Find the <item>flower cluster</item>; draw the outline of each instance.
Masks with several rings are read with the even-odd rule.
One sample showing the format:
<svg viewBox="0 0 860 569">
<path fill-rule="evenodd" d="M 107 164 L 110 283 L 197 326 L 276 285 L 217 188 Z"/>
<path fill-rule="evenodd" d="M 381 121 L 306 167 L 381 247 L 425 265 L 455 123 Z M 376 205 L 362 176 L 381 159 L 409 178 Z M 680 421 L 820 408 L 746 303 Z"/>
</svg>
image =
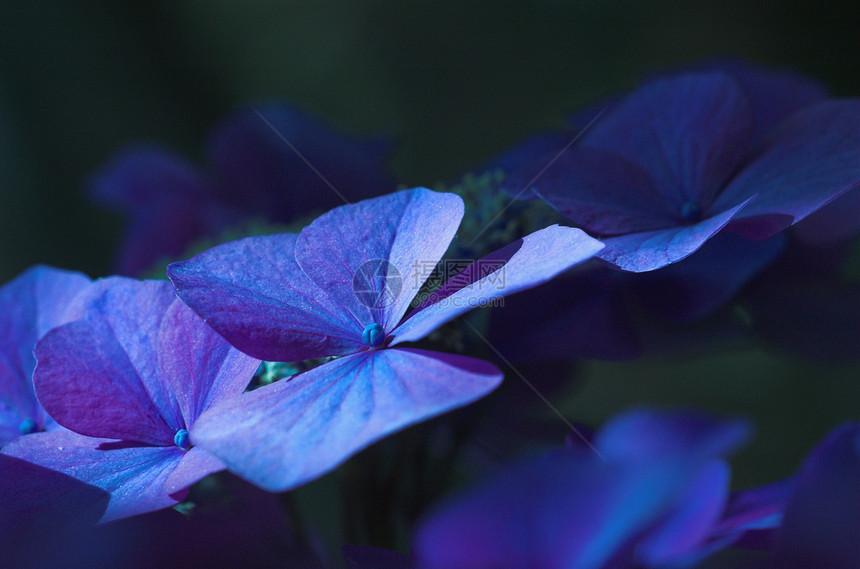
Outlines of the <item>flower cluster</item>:
<svg viewBox="0 0 860 569">
<path fill-rule="evenodd" d="M 582 134 L 551 133 L 534 136 L 442 192 L 418 187 L 394 192 L 384 169 L 385 143 L 352 140 L 286 107 L 269 106 L 236 114 L 217 129 L 209 144 L 210 169 L 206 174 L 165 149 L 150 146 L 127 149 L 91 181 L 92 196 L 126 211 L 130 223 L 119 254 L 118 272 L 137 275 L 172 257 L 163 278 L 148 281 L 116 275 L 93 281 L 81 274 L 37 265 L 0 289 L 0 554 L 8 567 L 210 566 L 453 569 L 685 568 L 721 560 L 728 550 L 769 567 L 850 568 L 860 565 L 860 423 L 843 423 L 813 450 L 794 476 L 733 492 L 728 456 L 749 439 L 751 424 L 695 411 L 642 407 L 617 414 L 596 431 L 569 423 L 544 394 L 575 382 L 566 366 L 582 358 L 625 359 L 717 345 L 717 340 L 764 340 L 805 355 L 853 359 L 860 353 L 860 290 L 844 269 L 860 228 L 860 99 L 832 99 L 818 84 L 796 75 L 723 62 L 653 78 L 631 93 L 577 114 L 570 121 Z M 319 526 L 310 527 L 291 491 L 317 480 L 339 487 L 345 512 L 343 560 L 332 557 Z M 554 411 L 552 426 L 534 423 L 522 396 L 499 388 L 504 375 L 518 376 Z M 818 335 L 784 330 L 826 304 L 839 313 Z M 329 210 L 293 232 L 273 231 L 314 210 Z M 262 223 L 262 233 L 224 241 L 251 221 Z M 796 310 L 775 304 L 799 293 L 807 294 Z M 519 369 L 540 369 L 543 380 L 532 384 Z M 223 241 L 198 253 L 200 238 Z"/>
</svg>

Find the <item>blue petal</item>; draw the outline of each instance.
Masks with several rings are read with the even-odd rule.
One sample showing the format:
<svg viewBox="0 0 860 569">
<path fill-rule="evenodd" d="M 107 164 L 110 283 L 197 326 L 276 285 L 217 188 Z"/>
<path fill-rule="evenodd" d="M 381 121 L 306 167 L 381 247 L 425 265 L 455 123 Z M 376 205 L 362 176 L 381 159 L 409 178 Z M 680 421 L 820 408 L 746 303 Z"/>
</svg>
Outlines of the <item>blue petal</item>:
<svg viewBox="0 0 860 569">
<path fill-rule="evenodd" d="M 718 73 L 685 75 L 652 81 L 635 91 L 603 117 L 583 137 L 580 146 L 599 149 L 618 154 L 647 171 L 654 181 L 657 190 L 678 212 L 686 201 L 696 203 L 706 210 L 720 189 L 734 172 L 747 151 L 752 127 L 752 114 L 747 100 L 737 84 L 728 76 Z"/>
<path fill-rule="evenodd" d="M 436 291 L 403 322 L 393 333 L 392 345 L 407 341 L 416 341 L 451 319 L 474 308 L 486 305 L 494 299 L 539 285 L 573 266 L 590 258 L 603 247 L 602 243 L 589 237 L 579 229 L 554 225 L 533 233 L 477 261 L 452 278 Z"/>
<path fill-rule="evenodd" d="M 607 247 L 596 255 L 608 263 L 626 271 L 637 272 L 651 271 L 681 260 L 695 252 L 708 240 L 729 223 L 734 216 L 756 198 L 751 197 L 742 203 L 693 225 L 682 225 L 666 229 L 609 237 L 603 240 Z"/>
<path fill-rule="evenodd" d="M 747 422 L 739 420 L 720 420 L 693 412 L 658 413 L 648 409 L 640 409 L 627 412 L 613 419 L 602 428 L 595 439 L 595 446 L 607 460 L 624 462 L 654 460 L 661 461 L 677 457 L 687 460 L 691 457 L 706 459 L 723 456 L 737 448 L 749 437 L 750 428 Z"/>
<path fill-rule="evenodd" d="M 0 288 L 0 392 L 0 446 L 18 437 L 22 426 L 28 422 L 32 423 L 32 429 L 44 429 L 56 424 L 45 414 L 35 395 L 32 377 L 36 362 L 33 352 L 36 344 L 50 329 L 80 317 L 80 305 L 75 302 L 90 285 L 89 279 L 81 273 L 71 272 L 44 266 L 34 266 Z"/>
<path fill-rule="evenodd" d="M 37 345 L 35 353 L 39 363 L 34 376 L 36 391 L 45 409 L 63 426 L 89 436 L 132 440 L 156 444 L 171 445 L 176 431 L 183 427 L 180 410 L 173 393 L 162 376 L 158 363 L 158 335 L 165 312 L 176 299 L 169 282 L 163 281 L 137 281 L 120 277 L 99 281 L 104 292 L 94 299 L 85 319 L 72 322 L 52 331 Z"/>
<path fill-rule="evenodd" d="M 775 566 L 788 569 L 812 567 L 823 569 L 842 569 L 860 566 L 860 506 L 860 425 L 854 423 L 845 425 L 831 433 L 807 458 L 797 478 L 796 486 L 786 506 L 774 553 Z"/>
<path fill-rule="evenodd" d="M 405 349 L 383 349 L 364 352 L 340 358 L 299 375 L 231 399 L 201 415 L 190 432 L 193 441 L 222 460 L 232 472 L 270 491 L 285 491 L 326 473 L 369 444 L 408 425 L 466 404 L 486 394 L 499 384 L 503 375 L 490 363 L 459 356 Z"/>
<path fill-rule="evenodd" d="M 296 242 L 296 260 L 306 274 L 322 289 L 327 291 L 361 324 L 359 333 L 369 324 L 378 323 L 389 333 L 404 315 L 412 300 L 448 247 L 455 234 L 463 215 L 464 207 L 462 199 L 454 194 L 433 192 L 422 187 L 337 208 L 319 217 L 301 232 Z M 365 273 L 385 272 L 377 282 L 373 282 Z"/>
<path fill-rule="evenodd" d="M 105 522 L 173 506 L 183 497 L 184 492 L 169 494 L 165 489 L 165 483 L 169 474 L 178 466 L 186 452 L 176 447 L 157 447 L 127 443 L 113 440 L 87 437 L 65 430 L 56 430 L 51 432 L 35 434 L 20 438 L 3 449 L 4 453 L 65 473 L 81 481 L 102 489 L 111 494 L 107 509 L 101 521 Z"/>
<path fill-rule="evenodd" d="M 211 326 L 235 346 L 246 353 L 263 360 L 290 362 L 355 352 L 364 349 L 361 339 L 362 325 L 343 307 L 308 278 L 296 262 L 294 251 L 297 234 L 281 234 L 242 239 L 218 246 L 186 261 L 171 264 L 168 268 L 168 275 L 176 287 L 176 294 Z"/>
<path fill-rule="evenodd" d="M 770 134 L 761 154 L 737 175 L 714 203 L 715 210 L 732 206 L 755 194 L 759 195 L 755 201 L 742 211 L 731 229 L 756 239 L 765 238 L 804 218 L 844 192 L 860 185 L 860 99 L 829 101 L 808 107 L 792 115 Z M 779 216 L 781 222 L 772 223 L 773 216 Z M 764 223 L 759 223 L 758 217 L 765 217 Z"/>
<path fill-rule="evenodd" d="M 203 411 L 225 399 L 240 395 L 249 384 L 260 364 L 260 360 L 249 357 L 232 346 L 221 336 L 182 302 L 176 299 L 167 310 L 161 323 L 158 338 L 158 361 L 161 379 L 175 396 L 185 426 L 191 426 Z"/>
<path fill-rule="evenodd" d="M 661 195 L 647 172 L 639 166 L 614 153 L 588 148 L 575 148 L 564 153 L 539 177 L 533 178 L 532 167 L 512 174 L 506 181 L 514 186 L 527 187 L 565 216 L 572 220 L 574 224 L 599 235 L 611 235 L 669 227 L 681 223 L 680 211 Z"/>
</svg>

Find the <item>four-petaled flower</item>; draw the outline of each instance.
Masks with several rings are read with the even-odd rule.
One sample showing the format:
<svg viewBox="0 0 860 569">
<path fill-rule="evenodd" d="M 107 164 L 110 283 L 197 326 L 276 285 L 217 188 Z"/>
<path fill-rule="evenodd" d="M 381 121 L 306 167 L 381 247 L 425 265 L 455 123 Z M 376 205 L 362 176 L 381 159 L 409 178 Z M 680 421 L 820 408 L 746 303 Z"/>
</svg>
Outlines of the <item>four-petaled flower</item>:
<svg viewBox="0 0 860 569">
<path fill-rule="evenodd" d="M 313 222 L 300 233 L 252 237 L 218 246 L 187 261 L 171 264 L 167 273 L 176 286 L 178 295 L 231 343 L 252 356 L 271 361 L 296 361 L 331 356 L 339 358 L 299 375 L 230 400 L 202 415 L 191 431 L 193 438 L 223 460 L 230 470 L 267 489 L 277 491 L 286 490 L 321 475 L 367 445 L 400 428 L 470 402 L 488 393 L 501 381 L 502 373 L 490 363 L 462 356 L 401 347 L 400 343 L 419 340 L 447 321 L 493 299 L 536 285 L 595 254 L 603 245 L 577 229 L 555 226 L 533 233 L 475 263 L 434 291 L 404 319 L 425 278 L 415 278 L 423 262 L 437 263 L 447 248 L 464 213 L 460 197 L 419 188 L 336 208 Z M 379 259 L 387 272 L 369 279 L 363 267 Z M 396 268 L 399 295 L 390 295 L 391 275 Z M 498 286 L 493 274 L 504 269 L 504 286 Z M 495 263 L 498 269 L 487 275 L 487 263 Z M 361 285 L 356 293 L 356 275 Z"/>
</svg>

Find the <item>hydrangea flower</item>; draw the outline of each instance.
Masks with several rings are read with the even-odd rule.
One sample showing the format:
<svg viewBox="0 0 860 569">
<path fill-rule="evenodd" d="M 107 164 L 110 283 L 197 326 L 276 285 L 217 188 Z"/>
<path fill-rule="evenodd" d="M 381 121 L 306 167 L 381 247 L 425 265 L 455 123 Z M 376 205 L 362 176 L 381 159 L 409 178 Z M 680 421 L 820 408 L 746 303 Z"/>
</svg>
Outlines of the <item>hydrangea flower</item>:
<svg viewBox="0 0 860 569">
<path fill-rule="evenodd" d="M 85 317 L 52 330 L 37 344 L 35 352 L 38 363 L 34 376 L 37 397 L 51 417 L 67 429 L 27 435 L 4 447 L 3 452 L 64 473 L 110 492 L 111 496 L 103 521 L 108 521 L 175 505 L 185 494 L 189 485 L 224 466 L 220 461 L 197 445 L 189 432 L 200 414 L 219 402 L 242 393 L 260 363 L 232 347 L 176 298 L 168 281 L 138 281 L 117 277 L 100 281 L 101 293 L 90 301 Z"/>
<path fill-rule="evenodd" d="M 36 363 L 33 351 L 37 341 L 51 329 L 80 316 L 80 303 L 75 300 L 90 284 L 90 280 L 80 273 L 66 271 L 45 266 L 34 266 L 0 289 L 0 378 L 0 447 L 25 434 L 56 428 L 56 424 L 37 401 L 33 386 L 33 373 Z"/>
<path fill-rule="evenodd" d="M 243 220 L 260 217 L 270 223 L 285 223 L 314 210 L 323 211 L 340 203 L 343 196 L 351 200 L 363 199 L 394 188 L 394 184 L 384 168 L 390 152 L 388 140 L 351 137 L 289 106 L 270 104 L 254 109 L 243 109 L 228 117 L 213 130 L 206 148 L 207 170 L 202 170 L 167 148 L 155 145 L 137 145 L 121 151 L 89 182 L 89 193 L 95 201 L 126 213 L 129 219 L 116 267 L 117 273 L 136 276 L 165 257 L 174 259 L 187 252 L 189 245 L 197 239 L 215 236 Z"/>
<path fill-rule="evenodd" d="M 749 431 L 745 423 L 735 420 L 718 420 L 691 413 L 660 413 L 641 409 L 620 415 L 606 424 L 594 438 L 593 449 L 583 445 L 525 462 L 503 471 L 494 479 L 451 500 L 429 516 L 419 528 L 413 549 L 421 569 L 522 569 L 527 567 L 596 569 L 601 568 L 689 566 L 737 536 L 713 544 L 708 540 L 721 515 L 728 495 L 728 466 L 720 458 L 743 442 Z"/>
<path fill-rule="evenodd" d="M 555 226 L 533 233 L 471 265 L 442 285 L 404 319 L 404 315 L 453 238 L 464 212 L 460 197 L 417 188 L 333 209 L 316 220 L 299 233 L 252 237 L 218 246 L 191 259 L 167 267 L 179 296 L 232 344 L 256 358 L 272 361 L 295 361 L 334 356 L 338 358 L 288 379 L 255 390 L 205 412 L 191 430 L 192 437 L 223 460 L 233 472 L 269 490 L 283 491 L 323 474 L 365 446 L 398 429 L 465 404 L 485 395 L 501 381 L 502 373 L 490 363 L 463 356 L 401 347 L 402 342 L 419 340 L 445 322 L 491 300 L 538 284 L 594 254 L 602 245 L 577 229 Z"/>
<path fill-rule="evenodd" d="M 842 193 L 860 184 L 860 100 L 819 99 L 818 92 L 799 80 L 747 69 L 746 73 L 710 71 L 654 79 L 616 103 L 582 137 L 575 147 L 565 152 L 533 183 L 534 173 L 547 165 L 545 157 L 513 174 L 506 183 L 510 191 L 530 189 L 588 232 L 601 236 L 607 245 L 598 257 L 626 271 L 642 272 L 657 269 L 686 258 L 724 228 L 754 240 L 769 237 L 796 223 Z"/>
<path fill-rule="evenodd" d="M 825 569 L 840 569 L 860 566 L 860 542 L 857 538 L 860 533 L 860 423 L 852 422 L 837 428 L 808 455 L 796 477 L 796 483 L 788 499 L 774 543 L 773 558 L 774 566 L 788 569 L 814 567 Z"/>
</svg>

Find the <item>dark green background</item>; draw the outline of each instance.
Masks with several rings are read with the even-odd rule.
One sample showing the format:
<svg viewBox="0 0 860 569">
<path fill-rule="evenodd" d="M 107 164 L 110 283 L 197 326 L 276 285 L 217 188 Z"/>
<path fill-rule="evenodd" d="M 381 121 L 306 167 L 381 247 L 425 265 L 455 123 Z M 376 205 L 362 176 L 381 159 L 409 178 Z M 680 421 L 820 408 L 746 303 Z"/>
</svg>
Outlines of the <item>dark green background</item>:
<svg viewBox="0 0 860 569">
<path fill-rule="evenodd" d="M 163 142 L 197 161 L 210 125 L 245 101 L 289 100 L 351 132 L 395 134 L 400 145 L 392 167 L 403 184 L 431 186 L 475 166 L 534 130 L 562 125 L 565 113 L 605 95 L 631 88 L 643 75 L 686 62 L 721 55 L 737 55 L 768 65 L 792 67 L 819 78 L 839 96 L 860 95 L 860 42 L 858 9 L 853 2 L 637 2 L 633 1 L 427 2 L 379 0 L 364 2 L 181 1 L 177 2 L 2 2 L 0 10 L 0 281 L 6 281 L 35 262 L 82 270 L 93 276 L 106 275 L 121 226 L 118 218 L 87 203 L 81 192 L 83 182 L 121 146 L 140 139 Z M 760 435 L 736 463 L 740 484 L 762 483 L 793 471 L 800 457 L 835 423 L 858 414 L 860 398 L 855 366 L 832 368 L 748 350 L 680 361 L 589 365 L 586 390 L 559 403 L 573 419 L 594 423 L 632 403 L 693 403 L 721 412 L 752 416 Z"/>
</svg>

